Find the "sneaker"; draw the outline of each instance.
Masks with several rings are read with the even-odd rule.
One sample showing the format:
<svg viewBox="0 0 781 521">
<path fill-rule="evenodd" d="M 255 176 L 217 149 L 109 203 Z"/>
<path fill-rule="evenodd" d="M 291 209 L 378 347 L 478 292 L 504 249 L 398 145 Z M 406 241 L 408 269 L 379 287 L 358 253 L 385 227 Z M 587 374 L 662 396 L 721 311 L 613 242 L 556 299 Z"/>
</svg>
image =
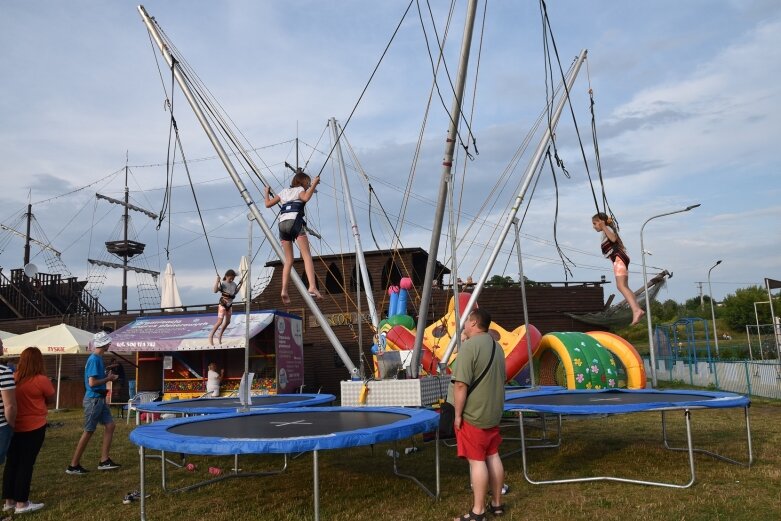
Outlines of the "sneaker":
<svg viewBox="0 0 781 521">
<path fill-rule="evenodd" d="M 15 504 L 4 504 L 2 510 L 3 512 L 7 512 L 15 510 Z"/>
<path fill-rule="evenodd" d="M 128 494 L 124 496 L 123 500 L 123 504 L 129 504 L 136 500 L 140 498 L 140 493 L 136 491 L 132 492 L 129 492 Z"/>
<path fill-rule="evenodd" d="M 79 464 L 80 465 L 72 466 L 68 466 L 66 470 L 66 474 L 77 475 L 83 475 L 89 472 L 88 471 L 88 470 L 83 467 Z"/>
<path fill-rule="evenodd" d="M 18 507 L 18 505 L 15 509 L 15 514 L 20 514 L 32 512 L 42 509 L 45 505 L 42 503 L 35 503 L 30 501 L 26 506 L 22 507 Z"/>
<path fill-rule="evenodd" d="M 104 461 L 100 462 L 98 466 L 98 470 L 110 470 L 115 469 L 120 467 L 120 465 L 114 462 L 109 458 Z"/>
</svg>

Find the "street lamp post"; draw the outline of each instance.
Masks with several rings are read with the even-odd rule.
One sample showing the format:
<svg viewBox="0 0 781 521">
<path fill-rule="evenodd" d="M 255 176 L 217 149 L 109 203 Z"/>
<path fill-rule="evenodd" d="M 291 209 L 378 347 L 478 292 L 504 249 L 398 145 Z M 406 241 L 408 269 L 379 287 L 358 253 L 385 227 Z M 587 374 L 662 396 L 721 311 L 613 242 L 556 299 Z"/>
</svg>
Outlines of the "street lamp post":
<svg viewBox="0 0 781 521">
<path fill-rule="evenodd" d="M 711 310 L 713 326 L 713 330 L 716 352 L 716 357 L 719 358 L 719 347 L 716 323 L 711 284 L 710 279 L 711 271 L 720 264 L 722 263 L 722 260 L 718 260 L 708 271 L 708 284 Z"/>
<path fill-rule="evenodd" d="M 647 272 L 645 259 L 646 251 L 644 247 L 643 233 L 645 227 L 650 221 L 661 217 L 689 211 L 700 206 L 700 203 L 682 209 L 657 215 L 651 217 L 645 221 L 641 228 L 640 236 L 642 263 L 643 278 L 645 288 L 644 295 L 646 311 L 649 345 L 650 363 L 652 382 L 652 387 L 656 389 L 657 383 L 656 371 L 655 362 L 656 364 L 653 337 L 652 322 L 650 300 L 648 293 L 648 289 Z"/>
</svg>

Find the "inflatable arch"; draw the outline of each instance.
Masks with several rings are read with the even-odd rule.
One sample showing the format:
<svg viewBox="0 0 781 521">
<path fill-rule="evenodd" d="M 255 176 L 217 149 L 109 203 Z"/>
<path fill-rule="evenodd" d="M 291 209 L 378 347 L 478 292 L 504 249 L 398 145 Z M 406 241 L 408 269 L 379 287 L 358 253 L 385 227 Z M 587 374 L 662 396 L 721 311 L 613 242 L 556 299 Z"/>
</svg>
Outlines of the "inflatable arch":
<svg viewBox="0 0 781 521">
<path fill-rule="evenodd" d="M 618 336 L 605 332 L 580 333 L 576 332 L 547 333 L 541 340 L 539 350 L 535 356 L 535 364 L 539 371 L 541 385 L 563 385 L 570 389 L 594 389 L 619 388 L 640 389 L 645 388 L 646 379 L 642 359 L 631 344 Z"/>
</svg>

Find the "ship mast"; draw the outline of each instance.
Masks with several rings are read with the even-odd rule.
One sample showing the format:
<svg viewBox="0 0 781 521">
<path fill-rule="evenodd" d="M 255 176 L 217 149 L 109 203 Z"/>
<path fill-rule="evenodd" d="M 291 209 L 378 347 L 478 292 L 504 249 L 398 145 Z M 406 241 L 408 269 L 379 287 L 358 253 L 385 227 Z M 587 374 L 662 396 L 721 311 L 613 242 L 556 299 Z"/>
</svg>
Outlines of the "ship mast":
<svg viewBox="0 0 781 521">
<path fill-rule="evenodd" d="M 91 259 L 87 259 L 91 264 L 114 268 L 122 270 L 121 309 L 121 313 L 126 314 L 128 310 L 128 296 L 127 275 L 128 271 L 149 274 L 156 278 L 160 272 L 136 267 L 129 264 L 131 258 L 144 252 L 146 244 L 128 239 L 128 234 L 130 215 L 128 211 L 132 210 L 141 213 L 154 220 L 159 216 L 154 213 L 129 203 L 128 168 L 126 163 L 125 172 L 124 200 L 119 200 L 100 194 L 96 194 L 96 198 L 105 200 L 124 207 L 123 218 L 123 239 L 116 241 L 107 241 L 105 245 L 108 252 L 118 257 L 122 260 L 121 264 Z"/>
</svg>

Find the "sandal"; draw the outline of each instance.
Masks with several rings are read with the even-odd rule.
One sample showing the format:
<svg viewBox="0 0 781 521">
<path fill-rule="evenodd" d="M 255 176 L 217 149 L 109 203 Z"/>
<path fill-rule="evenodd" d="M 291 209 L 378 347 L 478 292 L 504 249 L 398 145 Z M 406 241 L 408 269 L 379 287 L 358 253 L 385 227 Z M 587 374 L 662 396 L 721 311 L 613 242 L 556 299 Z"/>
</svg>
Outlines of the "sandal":
<svg viewBox="0 0 781 521">
<path fill-rule="evenodd" d="M 470 510 L 470 512 L 459 517 L 453 521 L 485 521 L 486 517 L 485 514 L 476 514 Z"/>
<path fill-rule="evenodd" d="M 503 516 L 505 513 L 505 506 L 500 504 L 501 505 L 493 505 L 489 503 L 487 507 L 487 511 L 491 513 L 493 515 L 497 517 Z"/>
</svg>

